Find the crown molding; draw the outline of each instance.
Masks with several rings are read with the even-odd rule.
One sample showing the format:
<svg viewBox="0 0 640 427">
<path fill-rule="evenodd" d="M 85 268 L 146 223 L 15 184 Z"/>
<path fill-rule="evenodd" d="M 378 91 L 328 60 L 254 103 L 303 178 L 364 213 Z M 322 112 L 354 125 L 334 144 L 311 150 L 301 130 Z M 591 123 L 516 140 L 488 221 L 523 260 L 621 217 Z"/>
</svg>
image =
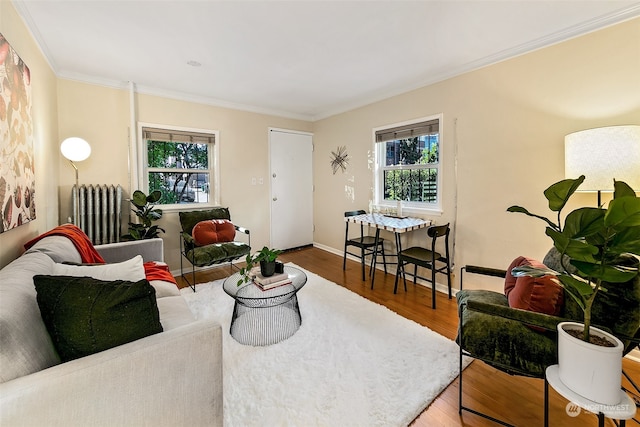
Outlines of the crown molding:
<svg viewBox="0 0 640 427">
<path fill-rule="evenodd" d="M 135 93 L 160 97 L 199 104 L 236 110 L 253 113 L 280 117 L 312 122 L 313 116 L 281 110 L 273 109 L 227 101 L 204 96 L 196 95 L 178 91 L 167 90 L 139 84 L 134 82 L 135 86 Z M 111 88 L 117 89 L 130 90 L 129 86 L 129 82 L 125 81 L 108 79 L 76 73 L 66 72 L 58 72 L 57 77 L 61 79 Z"/>
<path fill-rule="evenodd" d="M 197 95 L 136 84 L 137 93 L 167 98 L 206 105 L 286 118 L 313 122 L 359 108 L 473 71 L 581 36 L 640 16 L 640 3 L 562 30 L 540 38 L 462 65 L 446 72 L 416 80 L 407 84 L 373 92 L 350 102 L 335 105 L 318 114 L 305 114 L 244 104 Z M 11 0 L 49 65 L 58 78 L 120 89 L 128 89 L 128 82 L 107 79 L 75 73 L 61 71 L 50 53 L 45 41 L 39 32 L 25 5 L 25 0 Z"/>
<path fill-rule="evenodd" d="M 58 76 L 58 67 L 55 61 L 51 55 L 44 38 L 41 35 L 26 6 L 24 5 L 26 1 L 20 0 L 10 0 L 19 15 L 23 21 L 24 25 L 39 49 L 45 60 L 55 75 Z"/>
<path fill-rule="evenodd" d="M 640 3 L 635 5 L 615 12 L 565 29 L 540 38 L 462 65 L 449 71 L 428 77 L 403 86 L 374 93 L 355 102 L 338 105 L 320 114 L 313 116 L 312 120 L 316 121 L 359 108 L 430 85 L 473 71 L 557 44 L 636 18 L 640 16 Z"/>
</svg>

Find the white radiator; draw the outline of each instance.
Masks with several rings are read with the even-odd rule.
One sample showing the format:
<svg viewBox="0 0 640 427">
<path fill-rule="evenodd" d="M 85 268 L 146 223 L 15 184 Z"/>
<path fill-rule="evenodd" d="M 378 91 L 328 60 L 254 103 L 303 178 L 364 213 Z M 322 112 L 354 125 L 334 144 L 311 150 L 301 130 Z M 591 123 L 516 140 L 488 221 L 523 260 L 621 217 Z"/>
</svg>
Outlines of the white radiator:
<svg viewBox="0 0 640 427">
<path fill-rule="evenodd" d="M 103 244 L 116 242 L 120 242 L 121 230 L 122 208 L 122 187 L 111 185 L 80 185 L 79 195 L 74 184 L 72 191 L 72 195 L 74 218 L 73 223 L 84 231 L 94 244 Z M 78 217 L 75 216 L 78 211 Z"/>
</svg>

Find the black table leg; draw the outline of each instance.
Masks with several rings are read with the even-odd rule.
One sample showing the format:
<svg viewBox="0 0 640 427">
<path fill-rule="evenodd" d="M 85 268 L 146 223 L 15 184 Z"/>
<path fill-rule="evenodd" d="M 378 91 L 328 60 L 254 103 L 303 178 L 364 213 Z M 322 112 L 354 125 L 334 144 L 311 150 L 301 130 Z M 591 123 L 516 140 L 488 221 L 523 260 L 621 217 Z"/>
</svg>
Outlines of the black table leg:
<svg viewBox="0 0 640 427">
<path fill-rule="evenodd" d="M 396 242 L 396 254 L 398 254 L 402 251 L 401 234 L 399 233 L 394 233 Z"/>
<path fill-rule="evenodd" d="M 395 232 L 394 232 L 396 248 L 397 266 L 397 268 L 401 268 L 401 264 L 400 257 L 399 255 L 402 250 L 401 233 Z M 402 268 L 402 272 L 404 287 L 405 292 L 407 291 L 406 280 L 405 272 L 404 269 L 404 265 Z"/>
<path fill-rule="evenodd" d="M 376 228 L 375 239 L 375 244 L 374 248 L 373 259 L 371 275 L 371 290 L 374 287 L 375 273 L 377 261 L 378 246 L 380 230 L 379 228 Z"/>
</svg>

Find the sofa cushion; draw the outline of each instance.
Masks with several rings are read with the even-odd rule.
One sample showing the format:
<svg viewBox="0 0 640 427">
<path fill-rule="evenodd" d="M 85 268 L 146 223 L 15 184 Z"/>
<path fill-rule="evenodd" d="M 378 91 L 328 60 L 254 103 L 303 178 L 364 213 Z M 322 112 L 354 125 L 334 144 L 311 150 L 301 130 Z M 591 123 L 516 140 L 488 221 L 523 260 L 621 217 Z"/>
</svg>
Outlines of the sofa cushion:
<svg viewBox="0 0 640 427">
<path fill-rule="evenodd" d="M 210 244 L 210 245 L 199 247 L 195 247 L 186 251 L 185 255 L 188 260 L 193 264 L 201 267 L 225 262 L 229 262 L 249 254 L 251 249 L 247 244 L 235 241 L 234 242 Z"/>
<path fill-rule="evenodd" d="M 25 249 L 29 249 L 37 243 L 49 237 L 63 237 L 69 240 L 73 245 L 77 254 L 84 263 L 104 263 L 105 261 L 102 257 L 96 250 L 91 241 L 84 231 L 75 225 L 67 223 L 54 228 L 38 236 L 24 244 Z"/>
<path fill-rule="evenodd" d="M 154 288 L 156 292 L 156 299 L 160 300 L 166 297 L 180 295 L 179 288 L 173 283 L 161 280 L 149 280 L 149 282 Z"/>
<path fill-rule="evenodd" d="M 145 270 L 143 264 L 143 259 L 141 255 L 137 255 L 129 260 L 118 263 L 85 265 L 72 265 L 56 263 L 50 275 L 59 275 L 79 277 L 89 277 L 106 281 L 115 280 L 137 281 L 145 279 Z"/>
<path fill-rule="evenodd" d="M 224 207 L 217 207 L 207 210 L 203 210 L 179 212 L 179 217 L 182 231 L 190 235 L 191 235 L 195 225 L 201 221 L 215 219 L 222 219 L 231 220 L 229 209 Z"/>
<path fill-rule="evenodd" d="M 36 292 L 33 284 L 32 277 L 37 274 L 49 274 L 54 264 L 53 260 L 44 253 L 32 252 L 19 257 L 0 270 L 0 383 L 37 372 L 60 363 L 60 359 L 56 352 L 49 335 L 42 320 L 36 300 Z"/>
<path fill-rule="evenodd" d="M 531 258 L 520 256 L 514 260 L 508 268 L 505 280 L 504 292 L 508 300 L 510 307 L 558 316 L 562 313 L 564 298 L 564 292 L 562 287 L 554 281 L 552 276 L 546 276 L 538 278 L 525 276 L 519 277 L 515 277 L 511 274 L 511 270 L 516 267 L 526 265 L 544 268 L 543 264 Z"/>
<path fill-rule="evenodd" d="M 36 252 L 45 254 L 57 263 L 69 262 L 78 264 L 82 262 L 82 259 L 78 251 L 71 240 L 62 236 L 48 236 L 38 241 L 25 252 L 25 254 L 30 254 Z"/>
<path fill-rule="evenodd" d="M 134 282 L 120 280 L 106 281 L 85 277 L 36 275 L 34 279 L 37 295 L 37 302 L 44 322 L 62 361 L 67 361 L 85 356 L 136 340 L 162 331 L 154 289 L 146 279 Z"/>
<path fill-rule="evenodd" d="M 162 323 L 163 330 L 168 331 L 183 326 L 187 325 L 195 320 L 195 317 L 188 305 L 185 299 L 182 295 L 178 294 L 178 295 L 164 297 L 157 300 L 158 309 Z"/>
<path fill-rule="evenodd" d="M 234 225 L 228 220 L 204 220 L 206 221 L 201 221 L 195 225 L 192 231 L 192 236 L 196 245 L 199 246 L 203 246 L 215 243 L 219 243 L 230 242 L 234 240 L 236 232 Z"/>
</svg>

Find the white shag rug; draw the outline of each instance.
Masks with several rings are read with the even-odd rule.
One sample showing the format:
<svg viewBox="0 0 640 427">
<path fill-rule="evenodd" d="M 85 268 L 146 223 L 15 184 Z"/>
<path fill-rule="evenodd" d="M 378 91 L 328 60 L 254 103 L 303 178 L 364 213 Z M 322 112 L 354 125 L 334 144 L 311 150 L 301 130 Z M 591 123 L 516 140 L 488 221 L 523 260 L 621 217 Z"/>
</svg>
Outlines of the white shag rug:
<svg viewBox="0 0 640 427">
<path fill-rule="evenodd" d="M 229 335 L 234 300 L 222 290 L 222 280 L 197 285 L 197 293 L 186 287 L 182 293 L 197 318 L 213 318 L 223 326 L 224 423 L 226 427 L 319 426 L 367 427 L 380 426 L 406 426 L 426 408 L 458 375 L 458 346 L 452 341 L 428 329 L 317 275 L 303 269 L 309 280 L 297 294 L 303 323 L 292 337 L 273 345 L 261 347 L 241 345 Z"/>
</svg>

